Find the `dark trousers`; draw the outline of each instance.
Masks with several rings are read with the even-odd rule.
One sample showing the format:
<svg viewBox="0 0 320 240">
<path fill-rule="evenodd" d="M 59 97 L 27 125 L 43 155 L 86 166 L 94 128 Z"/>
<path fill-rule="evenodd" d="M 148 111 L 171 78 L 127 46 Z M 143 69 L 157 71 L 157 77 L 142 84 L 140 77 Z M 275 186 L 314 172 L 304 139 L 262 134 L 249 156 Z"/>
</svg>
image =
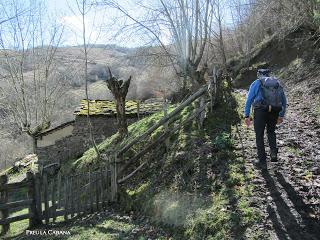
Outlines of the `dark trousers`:
<svg viewBox="0 0 320 240">
<path fill-rule="evenodd" d="M 271 152 L 277 153 L 276 135 L 275 131 L 278 115 L 279 114 L 274 113 L 270 113 L 265 110 L 261 109 L 254 109 L 254 128 L 256 136 L 256 143 L 257 149 L 258 159 L 263 162 L 266 161 L 266 155 L 264 141 L 264 132 L 266 127 L 267 129 L 267 135 L 270 148 Z"/>
</svg>

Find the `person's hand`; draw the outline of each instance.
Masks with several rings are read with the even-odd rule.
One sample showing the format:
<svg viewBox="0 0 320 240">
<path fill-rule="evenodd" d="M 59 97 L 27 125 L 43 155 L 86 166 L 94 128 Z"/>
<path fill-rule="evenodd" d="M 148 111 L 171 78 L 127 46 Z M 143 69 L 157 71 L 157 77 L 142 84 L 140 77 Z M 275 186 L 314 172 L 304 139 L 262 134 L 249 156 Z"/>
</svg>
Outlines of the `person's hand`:
<svg viewBox="0 0 320 240">
<path fill-rule="evenodd" d="M 278 117 L 277 122 L 277 124 L 281 124 L 283 121 L 283 117 Z"/>
<path fill-rule="evenodd" d="M 251 119 L 248 117 L 249 118 L 245 118 L 245 123 L 248 128 L 250 127 L 251 123 Z"/>
</svg>

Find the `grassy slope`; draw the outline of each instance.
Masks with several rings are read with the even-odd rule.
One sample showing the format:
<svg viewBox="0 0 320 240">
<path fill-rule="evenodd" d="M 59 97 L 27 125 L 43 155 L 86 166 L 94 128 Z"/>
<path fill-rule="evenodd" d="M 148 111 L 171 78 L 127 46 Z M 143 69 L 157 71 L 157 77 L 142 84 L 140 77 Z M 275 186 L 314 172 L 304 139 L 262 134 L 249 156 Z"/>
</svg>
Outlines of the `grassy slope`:
<svg viewBox="0 0 320 240">
<path fill-rule="evenodd" d="M 223 103 L 211 113 L 206 116 L 204 129 L 199 130 L 196 123 L 183 127 L 177 135 L 171 137 L 169 147 L 166 151 L 165 145 L 160 145 L 152 152 L 144 157 L 141 161 L 148 159 L 149 165 L 126 184 L 121 186 L 120 203 L 125 210 L 152 216 L 153 222 L 168 226 L 175 239 L 225 239 L 236 238 L 240 239 L 245 235 L 252 239 L 257 239 L 263 234 L 258 231 L 250 232 L 255 222 L 260 220 L 259 213 L 250 204 L 250 199 L 253 187 L 249 180 L 253 177 L 251 172 L 245 172 L 244 165 L 244 159 L 236 154 L 233 146 L 237 138 L 236 126 L 239 122 L 239 105 L 241 101 L 236 94 L 231 97 L 225 98 Z M 93 169 L 104 164 L 104 161 L 97 161 L 93 150 L 89 150 L 83 157 L 69 164 L 74 171 L 87 171 L 88 167 Z M 163 114 L 157 113 L 130 126 L 129 131 L 130 139 L 140 134 L 161 118 Z M 107 155 L 119 147 L 116 134 L 99 145 L 99 149 Z M 189 106 L 180 115 L 181 120 L 187 118 L 195 106 Z M 132 150 L 128 157 L 143 146 L 146 143 L 141 143 Z M 145 142 L 149 142 L 159 134 L 161 129 Z"/>
</svg>

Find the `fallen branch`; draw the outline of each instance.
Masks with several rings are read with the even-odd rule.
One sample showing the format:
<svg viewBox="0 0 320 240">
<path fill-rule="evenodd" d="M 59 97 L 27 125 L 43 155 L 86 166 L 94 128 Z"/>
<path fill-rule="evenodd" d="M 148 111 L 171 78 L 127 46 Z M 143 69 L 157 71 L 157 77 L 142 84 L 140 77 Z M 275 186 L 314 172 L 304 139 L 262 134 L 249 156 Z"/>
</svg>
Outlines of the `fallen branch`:
<svg viewBox="0 0 320 240">
<path fill-rule="evenodd" d="M 131 173 L 125 177 L 117 181 L 118 184 L 120 184 L 132 177 L 135 173 L 139 171 L 147 162 L 143 162 L 140 166 Z"/>
</svg>

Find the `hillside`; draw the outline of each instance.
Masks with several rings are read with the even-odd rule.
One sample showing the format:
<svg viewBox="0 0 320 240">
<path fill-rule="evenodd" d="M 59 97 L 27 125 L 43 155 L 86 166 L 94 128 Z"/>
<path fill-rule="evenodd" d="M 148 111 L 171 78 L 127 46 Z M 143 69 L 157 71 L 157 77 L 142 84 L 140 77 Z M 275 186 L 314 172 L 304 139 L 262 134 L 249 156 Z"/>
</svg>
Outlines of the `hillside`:
<svg viewBox="0 0 320 240">
<path fill-rule="evenodd" d="M 42 239 L 149 239 L 261 239 L 316 240 L 320 234 L 320 144 L 320 77 L 320 59 L 318 41 L 312 37 L 313 30 L 302 26 L 284 36 L 271 36 L 255 47 L 249 55 L 238 57 L 228 61 L 230 72 L 233 76 L 233 89 L 225 79 L 222 83 L 223 102 L 205 115 L 204 128 L 199 128 L 196 121 L 181 127 L 178 132 L 170 137 L 167 145 L 159 144 L 126 170 L 124 176 L 130 173 L 143 162 L 147 162 L 130 180 L 120 184 L 116 203 L 111 204 L 103 211 L 78 218 L 77 220 L 68 222 L 58 219 L 57 223 L 50 223 L 50 229 L 59 230 L 67 229 L 72 232 L 72 236 L 42 237 Z M 254 131 L 243 124 L 243 108 L 248 86 L 256 78 L 256 70 L 261 67 L 269 67 L 284 86 L 288 99 L 288 109 L 284 123 L 277 127 L 278 144 L 280 148 L 278 163 L 268 163 L 268 170 L 262 170 L 254 164 L 256 153 Z M 98 159 L 93 149 L 89 149 L 80 159 L 70 159 L 61 166 L 61 173 L 68 175 L 97 170 L 104 167 L 116 151 L 136 137 L 142 134 L 164 116 L 164 112 L 158 112 L 129 126 L 129 135 L 121 143 L 117 134 L 105 139 L 98 147 L 103 159 Z M 90 87 L 97 96 L 104 93 L 103 78 L 106 76 L 101 64 L 125 64 L 138 72 L 138 64 L 125 60 L 133 52 L 123 50 L 110 53 L 110 48 L 102 51 L 98 49 L 91 49 L 96 59 L 90 63 Z M 163 128 L 159 128 L 151 136 L 135 145 L 124 157 L 127 161 L 145 146 L 163 133 Z M 60 61 L 82 63 L 73 54 L 81 50 L 77 48 L 67 49 L 59 51 Z M 193 104 L 183 110 L 176 118 L 178 122 L 169 124 L 168 128 L 173 128 L 189 117 L 197 105 Z M 10 238 L 28 239 L 19 229 L 24 229 L 28 223 L 22 221 L 14 229 Z M 68 96 L 82 95 L 83 91 L 80 85 L 68 90 Z M 29 167 L 25 167 L 20 173 L 15 173 L 11 178 L 21 178 Z M 176 108 L 178 104 L 169 106 L 169 114 Z M 104 58 L 105 54 L 114 55 L 107 59 Z"/>
<path fill-rule="evenodd" d="M 289 103 L 285 122 L 277 128 L 279 148 L 280 146 L 279 162 L 275 164 L 268 164 L 268 171 L 262 171 L 253 164 L 255 156 L 254 131 L 244 127 L 242 120 L 242 112 L 246 91 L 241 89 L 233 91 L 231 99 L 226 88 L 224 103 L 206 116 L 204 129 L 199 130 L 195 123 L 180 129 L 179 134 L 170 137 L 170 149 L 160 145 L 140 161 L 148 160 L 148 165 L 131 179 L 128 183 L 121 185 L 120 202 L 116 207 L 117 214 L 93 215 L 88 223 L 81 222 L 68 225 L 57 225 L 57 229 L 68 227 L 72 230 L 90 228 L 93 234 L 97 234 L 97 239 L 103 237 L 114 239 L 124 238 L 129 239 L 277 239 L 317 239 L 319 235 L 320 198 L 319 145 L 320 140 L 319 59 L 315 51 L 310 50 L 301 55 L 291 57 L 278 68 L 273 68 L 274 73 L 281 78 L 287 92 Z M 106 163 L 97 161 L 93 150 L 89 150 L 82 158 L 67 163 L 63 171 L 79 172 L 98 168 Z M 243 69 L 243 65 L 238 66 L 240 74 L 250 70 L 263 62 L 272 68 L 274 62 L 265 63 L 269 59 L 265 54 L 272 55 L 277 48 L 272 44 L 262 45 L 254 60 L 250 60 L 251 67 Z M 163 115 L 159 113 L 134 124 L 129 129 L 130 138 L 139 135 L 159 119 Z M 116 134 L 99 145 L 99 149 L 107 155 L 118 147 Z M 192 107 L 180 114 L 182 118 L 188 117 Z M 81 231 L 72 238 L 82 237 L 85 233 Z M 160 133 L 156 132 L 154 138 Z"/>
<path fill-rule="evenodd" d="M 131 75 L 132 79 L 130 88 L 127 99 L 147 99 L 159 94 L 159 90 L 165 90 L 169 93 L 176 88 L 171 82 L 174 77 L 172 71 L 166 71 L 158 74 L 158 68 L 152 66 L 152 61 L 146 61 L 146 57 L 142 58 L 140 54 L 147 54 L 148 49 L 130 48 L 124 48 L 113 45 L 90 45 L 88 53 L 89 66 L 88 64 L 89 98 L 94 99 L 113 99 L 112 95 L 108 89 L 105 81 L 109 75 L 107 68 L 109 66 L 113 74 L 121 78 L 126 79 Z M 51 121 L 51 129 L 61 124 L 74 119 L 74 110 L 80 105 L 80 100 L 85 98 L 85 90 L 83 74 L 84 64 L 83 49 L 79 46 L 77 47 L 64 47 L 58 48 L 55 56 L 54 63 L 57 69 L 57 75 L 59 79 L 63 79 L 64 88 L 61 97 L 58 98 L 53 113 Z M 0 109 L 0 116 L 1 120 L 0 127 L 1 144 L 0 155 L 0 169 L 8 168 L 16 161 L 21 159 L 32 151 L 31 142 L 30 138 L 24 133 L 23 133 L 15 123 L 12 115 L 7 106 L 7 100 L 1 96 Z M 32 86 L 31 80 L 33 75 L 31 65 L 27 61 L 24 74 L 26 78 L 26 82 Z M 8 88 L 5 78 L 9 76 L 4 75 L 0 82 L 0 89 L 5 92 Z M 5 65 L 0 65 L 0 73 L 5 74 L 4 69 Z M 152 77 L 157 73 L 157 78 Z M 0 61 L 6 61 L 3 57 Z"/>
</svg>

